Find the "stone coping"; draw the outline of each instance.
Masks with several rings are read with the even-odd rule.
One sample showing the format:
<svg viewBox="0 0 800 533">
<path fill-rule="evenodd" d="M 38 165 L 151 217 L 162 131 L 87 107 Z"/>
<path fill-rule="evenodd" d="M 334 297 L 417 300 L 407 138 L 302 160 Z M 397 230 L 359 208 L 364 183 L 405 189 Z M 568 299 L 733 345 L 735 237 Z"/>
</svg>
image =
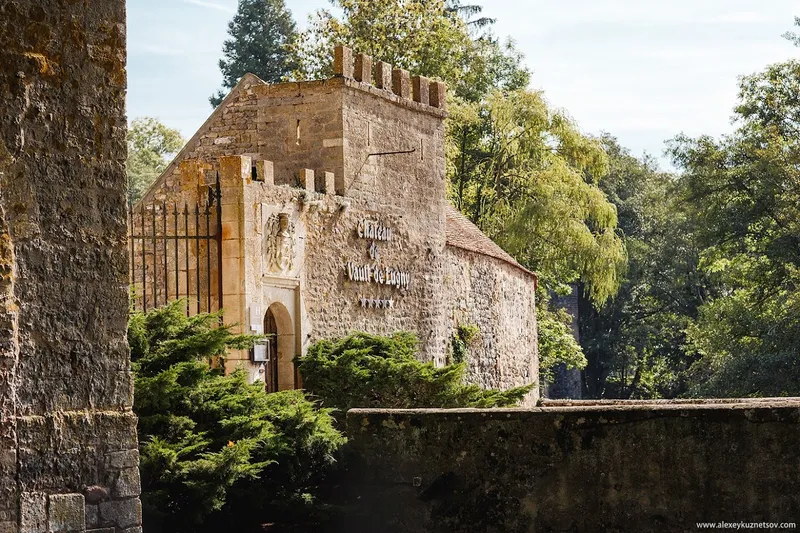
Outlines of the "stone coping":
<svg viewBox="0 0 800 533">
<path fill-rule="evenodd" d="M 474 415 L 495 419 L 500 418 L 517 418 L 529 416 L 562 413 L 582 413 L 595 412 L 599 413 L 640 412 L 649 412 L 653 413 L 666 411 L 695 412 L 716 410 L 721 411 L 761 409 L 765 410 L 782 409 L 800 409 L 800 398 L 763 398 L 751 399 L 736 399 L 666 400 L 642 401 L 614 401 L 590 400 L 582 402 L 573 400 L 563 404 L 551 405 L 552 400 L 543 400 L 550 405 L 522 408 L 490 408 L 486 409 L 468 408 L 443 409 L 439 408 L 399 409 L 355 408 L 347 411 L 347 418 L 364 417 L 420 417 L 451 415 L 451 416 Z"/>
<path fill-rule="evenodd" d="M 787 403 L 800 405 L 800 397 L 767 397 L 765 398 L 712 398 L 633 400 L 611 399 L 603 400 L 589 399 L 585 400 L 573 399 L 550 399 L 544 398 L 539 400 L 537 405 L 541 407 L 559 407 L 574 406 L 578 407 L 595 406 L 613 406 L 648 405 L 658 406 L 667 405 L 709 405 L 732 404 L 766 404 Z"/>
</svg>

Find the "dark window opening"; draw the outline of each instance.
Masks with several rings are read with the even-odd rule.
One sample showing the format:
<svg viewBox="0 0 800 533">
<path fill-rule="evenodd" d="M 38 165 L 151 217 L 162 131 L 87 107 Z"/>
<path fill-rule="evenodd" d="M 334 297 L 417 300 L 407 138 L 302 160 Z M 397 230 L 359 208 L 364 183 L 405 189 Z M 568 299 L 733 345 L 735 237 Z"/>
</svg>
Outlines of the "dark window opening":
<svg viewBox="0 0 800 533">
<path fill-rule="evenodd" d="M 276 320 L 272 310 L 268 310 L 265 317 L 264 332 L 267 337 L 268 345 L 267 351 L 268 359 L 266 366 L 266 374 L 265 379 L 267 392 L 276 392 L 279 390 L 278 377 L 278 329 Z"/>
</svg>

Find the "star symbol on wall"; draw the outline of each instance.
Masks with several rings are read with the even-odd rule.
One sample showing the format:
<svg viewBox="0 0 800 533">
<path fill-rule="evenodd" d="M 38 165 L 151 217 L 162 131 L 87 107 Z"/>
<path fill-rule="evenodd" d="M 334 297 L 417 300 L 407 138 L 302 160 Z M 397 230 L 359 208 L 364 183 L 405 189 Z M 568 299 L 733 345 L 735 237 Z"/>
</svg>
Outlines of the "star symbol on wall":
<svg viewBox="0 0 800 533">
<path fill-rule="evenodd" d="M 358 301 L 362 308 L 377 309 L 395 309 L 395 302 L 393 299 L 371 298 L 361 297 Z"/>
</svg>

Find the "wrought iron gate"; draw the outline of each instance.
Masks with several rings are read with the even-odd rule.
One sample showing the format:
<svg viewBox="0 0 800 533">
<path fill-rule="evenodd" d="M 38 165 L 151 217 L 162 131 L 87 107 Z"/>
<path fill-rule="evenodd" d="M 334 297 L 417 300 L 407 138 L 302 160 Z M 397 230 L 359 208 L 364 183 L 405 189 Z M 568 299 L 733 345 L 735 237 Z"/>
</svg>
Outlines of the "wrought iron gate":
<svg viewBox="0 0 800 533">
<path fill-rule="evenodd" d="M 135 310 L 144 311 L 182 298 L 186 299 L 186 315 L 217 311 L 223 307 L 222 228 L 221 190 L 218 174 L 215 183 L 208 187 L 207 200 L 192 203 L 143 203 L 129 206 L 128 226 L 132 304 Z"/>
</svg>

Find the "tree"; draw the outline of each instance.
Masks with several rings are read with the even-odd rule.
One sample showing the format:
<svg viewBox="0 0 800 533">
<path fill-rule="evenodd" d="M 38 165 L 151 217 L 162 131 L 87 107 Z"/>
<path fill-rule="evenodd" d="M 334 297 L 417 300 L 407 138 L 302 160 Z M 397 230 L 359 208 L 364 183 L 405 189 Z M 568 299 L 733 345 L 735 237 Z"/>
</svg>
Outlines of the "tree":
<svg viewBox="0 0 800 533">
<path fill-rule="evenodd" d="M 331 0 L 334 7 L 341 12 L 341 17 L 334 16 L 330 10 L 320 10 L 310 17 L 310 27 L 300 34 L 293 48 L 299 67 L 295 77 L 299 79 L 325 78 L 332 74 L 331 52 L 336 44 L 345 44 L 353 49 L 417 74 L 445 81 L 453 94 L 470 101 L 478 101 L 494 87 L 519 88 L 526 86 L 529 80 L 529 73 L 521 64 L 521 56 L 510 41 L 503 45 L 490 33 L 489 29 L 494 20 L 486 17 L 471 18 L 482 13 L 480 5 L 462 5 L 459 1 L 385 0 Z"/>
<path fill-rule="evenodd" d="M 481 16 L 474 18 L 473 17 L 482 13 L 483 7 L 477 4 L 468 4 L 464 5 L 460 0 L 447 0 L 446 4 L 449 11 L 457 13 L 459 15 L 466 21 L 467 25 L 478 30 L 487 28 L 494 24 L 497 20 L 492 18 Z"/>
<path fill-rule="evenodd" d="M 219 326 L 219 314 L 201 314 L 188 318 L 184 315 L 185 303 L 179 301 L 162 308 L 132 315 L 128 335 L 135 379 L 134 410 L 139 419 L 142 489 L 144 517 L 149 531 L 189 532 L 230 530 L 249 531 L 266 522 L 298 521 L 316 511 L 322 483 L 334 462 L 334 454 L 345 440 L 335 429 L 328 409 L 317 409 L 299 390 L 267 394 L 262 384 L 248 384 L 246 374 L 241 370 L 227 376 L 208 364 L 209 359 L 223 357 L 228 349 L 249 347 L 253 337 L 233 334 L 228 326 Z"/>
<path fill-rule="evenodd" d="M 790 41 L 796 46 L 800 46 L 800 34 L 790 31 L 786 31 L 782 36 L 786 39 Z M 800 17 L 795 17 L 794 21 L 794 25 L 800 27 Z"/>
<path fill-rule="evenodd" d="M 170 159 L 184 146 L 184 141 L 179 131 L 163 125 L 158 119 L 150 117 L 139 117 L 132 121 L 127 135 L 128 155 L 126 165 L 129 201 L 133 203 L 139 200 L 144 193 L 166 168 Z"/>
<path fill-rule="evenodd" d="M 683 200 L 696 223 L 698 237 L 704 246 L 700 265 L 718 288 L 713 299 L 701 307 L 698 320 L 689 329 L 689 340 L 702 358 L 693 366 L 693 395 L 729 396 L 794 395 L 800 393 L 800 290 L 800 178 L 797 172 L 800 156 L 800 61 L 790 61 L 769 66 L 764 72 L 744 77 L 740 83 L 739 103 L 735 110 L 736 131 L 718 140 L 705 136 L 693 139 L 682 136 L 675 139 L 672 146 L 673 159 L 684 171 L 681 179 Z"/>
<path fill-rule="evenodd" d="M 320 10 L 310 17 L 310 27 L 300 34 L 294 48 L 300 68 L 297 73 L 298 78 L 324 78 L 332 75 L 332 52 L 335 45 L 342 44 L 398 67 L 423 75 L 454 83 L 460 78 L 470 41 L 466 22 L 443 0 L 330 0 L 335 9 L 341 13 L 341 19 L 328 10 Z"/>
<path fill-rule="evenodd" d="M 503 391 L 482 389 L 478 386 L 463 384 L 466 367 L 464 363 L 452 364 L 437 369 L 432 363 L 423 363 L 417 359 L 418 341 L 413 334 L 402 332 L 386 337 L 357 332 L 344 338 L 319 341 L 310 347 L 306 355 L 300 359 L 299 368 L 306 389 L 326 406 L 344 410 L 356 407 L 411 408 L 498 407 L 516 405 L 534 386 L 518 387 Z"/>
<path fill-rule="evenodd" d="M 537 291 L 537 306 L 536 311 L 539 357 L 539 378 L 541 384 L 545 385 L 553 382 L 556 366 L 563 363 L 567 369 L 584 369 L 588 362 L 581 347 L 572 333 L 572 317 L 563 309 L 554 308 L 550 300 L 550 296 L 541 285 Z"/>
<path fill-rule="evenodd" d="M 616 234 L 617 212 L 595 183 L 608 172 L 608 160 L 598 140 L 582 135 L 570 117 L 563 112 L 550 109 L 539 91 L 517 90 L 505 93 L 496 90 L 479 106 L 472 119 L 457 118 L 449 124 L 451 131 L 448 138 L 457 142 L 462 135 L 472 136 L 467 153 L 451 145 L 456 155 L 450 170 L 454 203 L 477 225 L 527 267 L 537 272 L 546 287 L 555 290 L 562 284 L 583 280 L 596 303 L 602 303 L 616 292 L 625 260 L 623 243 Z"/>
<path fill-rule="evenodd" d="M 580 305 L 579 322 L 581 343 L 589 363 L 584 371 L 586 394 L 594 398 L 633 398 L 674 397 L 686 391 L 686 371 L 696 357 L 687 347 L 686 329 L 709 296 L 707 279 L 698 268 L 701 250 L 695 239 L 692 222 L 683 211 L 681 203 L 676 200 L 679 185 L 673 176 L 659 172 L 654 161 L 649 157 L 638 159 L 630 155 L 613 137 L 607 135 L 601 140 L 610 162 L 610 172 L 598 185 L 617 209 L 620 231 L 626 245 L 628 264 L 617 296 L 598 308 L 584 296 Z"/>
<path fill-rule="evenodd" d="M 289 45 L 296 37 L 296 26 L 291 14 L 286 8 L 284 0 L 239 0 L 237 12 L 228 25 L 228 31 L 230 38 L 223 43 L 223 57 L 218 63 L 223 76 L 223 88 L 209 98 L 213 107 L 217 107 L 228 93 L 246 73 L 251 73 L 270 83 L 281 82 L 297 68 L 289 50 Z"/>
</svg>

